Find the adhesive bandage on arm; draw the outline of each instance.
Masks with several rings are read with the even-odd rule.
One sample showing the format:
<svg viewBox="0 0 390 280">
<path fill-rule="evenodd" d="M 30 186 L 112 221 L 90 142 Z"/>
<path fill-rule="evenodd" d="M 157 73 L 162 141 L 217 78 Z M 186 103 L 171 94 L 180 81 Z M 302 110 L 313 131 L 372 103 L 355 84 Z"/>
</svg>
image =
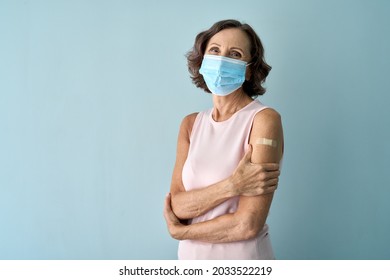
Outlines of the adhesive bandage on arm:
<svg viewBox="0 0 390 280">
<path fill-rule="evenodd" d="M 276 148 L 277 146 L 277 141 L 272 139 L 262 138 L 257 138 L 255 144 L 258 145 L 265 145 L 270 146 Z"/>
</svg>

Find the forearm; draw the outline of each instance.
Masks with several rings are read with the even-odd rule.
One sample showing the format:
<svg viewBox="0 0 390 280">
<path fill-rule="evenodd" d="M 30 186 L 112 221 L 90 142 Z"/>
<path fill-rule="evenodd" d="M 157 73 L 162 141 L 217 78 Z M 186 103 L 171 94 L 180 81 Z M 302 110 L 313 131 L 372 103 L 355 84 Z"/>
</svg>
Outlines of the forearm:
<svg viewBox="0 0 390 280">
<path fill-rule="evenodd" d="M 179 240 L 195 240 L 213 243 L 222 243 L 246 240 L 255 237 L 258 232 L 255 225 L 251 223 L 251 219 L 244 218 L 234 213 L 223 215 L 211 220 L 190 225 L 182 226 L 178 229 L 174 237 Z"/>
<path fill-rule="evenodd" d="M 184 191 L 172 193 L 172 202 L 171 200 L 172 209 L 175 214 L 179 219 L 184 220 L 189 219 L 200 216 L 228 199 L 238 195 L 236 189 L 229 179 L 226 179 L 217 183 L 204 188 L 188 191 Z"/>
</svg>

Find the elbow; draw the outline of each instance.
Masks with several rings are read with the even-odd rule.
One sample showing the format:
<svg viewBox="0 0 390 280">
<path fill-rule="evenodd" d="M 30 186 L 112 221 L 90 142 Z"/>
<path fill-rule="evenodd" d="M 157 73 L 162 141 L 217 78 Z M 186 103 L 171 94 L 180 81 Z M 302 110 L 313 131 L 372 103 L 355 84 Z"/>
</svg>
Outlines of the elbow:
<svg viewBox="0 0 390 280">
<path fill-rule="evenodd" d="M 246 217 L 242 217 L 240 220 L 240 229 L 243 240 L 248 240 L 257 237 L 264 225 L 264 222 L 262 222 L 258 219 L 251 215 L 247 215 Z"/>
<path fill-rule="evenodd" d="M 190 219 L 187 214 L 177 201 L 175 196 L 172 196 L 171 199 L 171 207 L 173 212 L 179 220 L 186 220 Z"/>
<path fill-rule="evenodd" d="M 177 207 L 175 208 L 172 207 L 172 210 L 176 217 L 182 222 L 184 222 L 190 219 L 191 218 L 187 216 L 185 212 L 180 210 L 181 209 Z"/>
<path fill-rule="evenodd" d="M 245 236 L 245 240 L 253 239 L 254 238 L 259 234 L 260 230 L 252 228 L 248 230 L 246 235 Z"/>
<path fill-rule="evenodd" d="M 175 207 L 173 203 L 172 204 L 172 210 L 176 217 L 180 220 L 184 220 L 189 219 L 185 217 L 185 215 L 184 211 L 180 210 L 182 209 L 176 205 Z"/>
</svg>

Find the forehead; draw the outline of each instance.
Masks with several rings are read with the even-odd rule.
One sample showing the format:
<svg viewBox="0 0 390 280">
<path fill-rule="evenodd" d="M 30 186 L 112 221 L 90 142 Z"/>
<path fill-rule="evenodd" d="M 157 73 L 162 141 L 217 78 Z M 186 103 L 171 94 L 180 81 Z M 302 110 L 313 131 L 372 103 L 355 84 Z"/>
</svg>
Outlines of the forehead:
<svg viewBox="0 0 390 280">
<path fill-rule="evenodd" d="M 251 46 L 250 41 L 246 33 L 240 29 L 236 28 L 228 28 L 230 29 L 226 29 L 222 30 L 211 37 L 207 45 L 214 43 L 218 44 L 224 47 L 238 47 L 249 53 L 250 51 Z"/>
</svg>

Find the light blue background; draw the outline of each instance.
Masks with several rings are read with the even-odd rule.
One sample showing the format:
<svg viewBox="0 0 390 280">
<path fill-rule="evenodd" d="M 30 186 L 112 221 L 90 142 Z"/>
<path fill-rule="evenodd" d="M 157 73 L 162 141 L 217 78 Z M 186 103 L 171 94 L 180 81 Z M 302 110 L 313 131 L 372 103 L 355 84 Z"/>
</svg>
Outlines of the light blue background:
<svg viewBox="0 0 390 280">
<path fill-rule="evenodd" d="M 390 150 L 389 145 L 390 129 L 390 54 L 390 5 L 388 1 L 303 1 L 133 1 L 1 1 L 0 9 L 0 259 L 176 259 L 177 242 L 168 235 L 162 213 L 163 199 L 169 188 L 179 124 L 185 115 L 212 106 L 210 96 L 192 86 L 187 72 L 184 54 L 192 47 L 195 35 L 220 19 L 233 18 L 250 23 L 264 41 L 267 61 L 274 67 L 267 82 L 268 92 L 260 100 L 278 110 L 283 118 L 286 145 L 283 171 L 268 221 L 276 255 L 280 259 L 390 259 Z"/>
</svg>

